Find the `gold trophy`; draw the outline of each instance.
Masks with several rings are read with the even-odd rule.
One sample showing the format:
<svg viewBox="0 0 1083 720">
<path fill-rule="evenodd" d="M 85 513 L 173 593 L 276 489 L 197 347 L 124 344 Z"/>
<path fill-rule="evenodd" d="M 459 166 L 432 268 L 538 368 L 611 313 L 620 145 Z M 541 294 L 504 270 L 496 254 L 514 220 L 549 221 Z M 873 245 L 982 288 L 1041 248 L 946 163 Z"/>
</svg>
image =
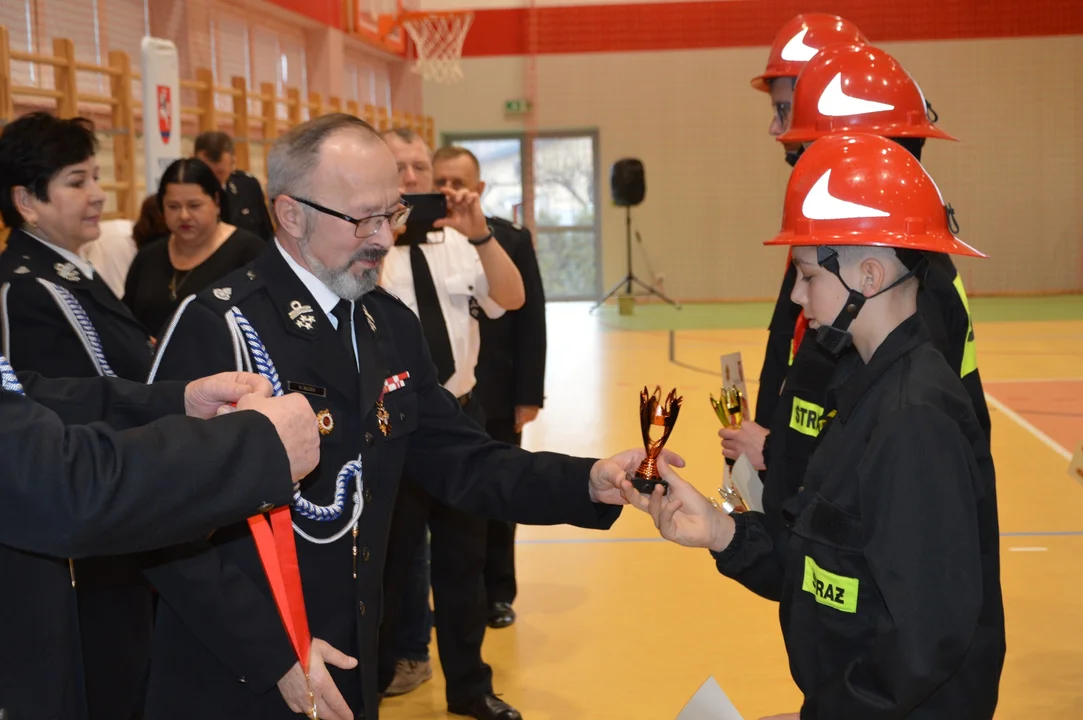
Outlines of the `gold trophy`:
<svg viewBox="0 0 1083 720">
<path fill-rule="evenodd" d="M 660 386 L 656 386 L 654 393 L 649 395 L 646 387 L 641 391 L 640 404 L 640 418 L 644 445 L 647 456 L 637 470 L 632 482 L 634 487 L 640 492 L 646 494 L 652 493 L 656 485 L 660 484 L 668 491 L 668 484 L 658 474 L 657 459 L 669 438 L 677 419 L 683 398 L 676 396 L 676 389 L 671 390 L 663 403 Z M 661 437 L 652 441 L 650 434 L 652 426 L 659 426 L 663 428 Z"/>
<path fill-rule="evenodd" d="M 723 426 L 727 428 L 740 429 L 744 415 L 747 413 L 747 402 L 738 386 L 734 384 L 727 390 L 724 386 L 721 390 L 719 401 L 711 395 L 710 400 L 712 407 Z"/>
<path fill-rule="evenodd" d="M 710 402 L 717 416 L 724 427 L 736 430 L 740 429 L 743 418 L 747 413 L 747 402 L 739 387 L 735 384 L 728 388 L 722 387 L 718 401 L 710 394 Z M 712 498 L 711 503 L 728 514 L 748 511 L 747 505 L 739 493 L 728 481 L 728 472 L 724 470 L 723 484 L 717 489 L 722 498 L 721 504 Z M 725 458 L 727 468 L 731 468 L 736 461 Z"/>
</svg>

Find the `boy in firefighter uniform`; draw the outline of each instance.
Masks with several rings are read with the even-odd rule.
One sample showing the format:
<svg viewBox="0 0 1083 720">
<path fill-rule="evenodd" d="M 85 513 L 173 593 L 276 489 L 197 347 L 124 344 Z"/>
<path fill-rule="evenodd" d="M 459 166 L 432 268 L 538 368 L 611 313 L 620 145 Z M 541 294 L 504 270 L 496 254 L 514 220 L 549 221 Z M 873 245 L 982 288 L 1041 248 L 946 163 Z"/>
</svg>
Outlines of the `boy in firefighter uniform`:
<svg viewBox="0 0 1083 720">
<path fill-rule="evenodd" d="M 890 138 L 919 158 L 926 138 L 955 140 L 930 120 L 924 95 L 909 74 L 888 53 L 868 45 L 842 44 L 823 49 L 807 63 L 794 92 L 791 123 L 778 140 L 807 145 L 833 132 L 862 132 Z M 776 517 L 784 500 L 798 490 L 819 431 L 828 384 L 840 357 L 806 335 L 807 319 L 799 314 L 793 332 L 793 354 L 768 424 L 764 429 L 747 422 L 739 429 L 721 429 L 724 455 L 735 459 L 745 453 L 764 474 L 764 506 L 767 517 Z M 927 270 L 918 294 L 918 309 L 932 336 L 933 343 L 962 378 L 985 434 L 989 436 L 990 420 L 980 377 L 967 296 L 955 267 L 948 254 L 927 254 Z"/>
<path fill-rule="evenodd" d="M 759 512 L 725 514 L 667 467 L 660 468 L 670 490 L 643 497 L 625 482 L 625 498 L 651 514 L 663 537 L 679 544 L 710 549 L 721 574 L 742 566 L 746 584 L 780 595 L 780 620 L 793 677 L 804 696 L 800 720 L 851 718 L 992 718 L 1005 651 L 1004 621 L 999 576 L 999 543 L 994 471 L 989 444 L 959 375 L 933 345 L 918 309 L 918 289 L 931 252 L 982 256 L 950 232 L 947 211 L 937 186 L 912 155 L 896 143 L 878 136 L 855 134 L 830 136 L 811 145 L 797 164 L 788 185 L 781 233 L 767 244 L 790 246 L 798 275 L 792 298 L 801 305 L 818 342 L 835 350 L 850 346 L 830 384 L 825 422 L 799 492 L 785 502 L 783 527 L 772 532 Z"/>
<path fill-rule="evenodd" d="M 867 39 L 857 26 L 841 17 L 823 13 L 804 13 L 792 18 L 778 33 L 772 44 L 764 72 L 751 80 L 751 88 L 768 94 L 773 111 L 768 133 L 776 139 L 790 128 L 795 83 L 805 64 L 822 48 L 845 43 L 866 43 Z M 754 421 L 749 430 L 765 431 L 769 427 L 796 345 L 792 344 L 794 328 L 801 309 L 788 298 L 795 281 L 795 270 L 787 258 L 786 269 L 779 295 L 769 324 L 765 358 L 760 374 Z M 803 151 L 801 143 L 784 143 L 785 160 L 792 168 Z"/>
</svg>

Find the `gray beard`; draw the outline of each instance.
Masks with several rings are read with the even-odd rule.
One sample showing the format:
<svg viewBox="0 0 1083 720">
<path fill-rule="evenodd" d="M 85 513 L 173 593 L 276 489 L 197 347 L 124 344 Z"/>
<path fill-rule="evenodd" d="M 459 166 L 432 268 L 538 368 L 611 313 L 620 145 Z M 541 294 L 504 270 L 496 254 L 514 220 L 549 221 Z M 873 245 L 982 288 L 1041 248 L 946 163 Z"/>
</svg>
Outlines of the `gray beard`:
<svg viewBox="0 0 1083 720">
<path fill-rule="evenodd" d="M 310 237 L 306 235 L 298 241 L 298 250 L 314 276 L 327 286 L 336 296 L 349 301 L 355 301 L 375 289 L 379 281 L 380 267 L 364 270 L 359 277 L 350 268 L 359 260 L 381 260 L 386 255 L 386 251 L 363 247 L 354 255 L 346 265 L 340 268 L 328 268 L 308 252 Z"/>
</svg>

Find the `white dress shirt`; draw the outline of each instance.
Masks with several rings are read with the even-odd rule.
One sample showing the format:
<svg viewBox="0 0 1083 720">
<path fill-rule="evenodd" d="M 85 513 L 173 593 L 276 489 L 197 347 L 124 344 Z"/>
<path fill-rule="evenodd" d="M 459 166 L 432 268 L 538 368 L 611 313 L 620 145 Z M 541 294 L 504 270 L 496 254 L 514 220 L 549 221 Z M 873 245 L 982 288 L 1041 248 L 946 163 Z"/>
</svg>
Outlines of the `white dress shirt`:
<svg viewBox="0 0 1083 720">
<path fill-rule="evenodd" d="M 489 318 L 498 319 L 506 311 L 489 297 L 489 286 L 478 252 L 461 233 L 451 228 L 429 234 L 429 243 L 420 246 L 428 263 L 446 325 L 455 363 L 455 372 L 443 386 L 458 398 L 471 392 L 476 384 L 475 372 L 480 346 L 480 327 L 470 311 L 470 299 L 473 298 Z M 393 246 L 384 262 L 380 285 L 399 298 L 417 315 L 418 311 L 413 279 L 409 246 Z"/>
<path fill-rule="evenodd" d="M 126 219 L 117 219 L 100 222 L 101 234 L 98 239 L 85 245 L 80 251 L 80 256 L 89 262 L 118 298 L 123 298 L 126 276 L 138 249 L 132 236 L 133 222 Z"/>
<path fill-rule="evenodd" d="M 60 255 L 66 260 L 76 266 L 83 275 L 90 279 L 94 278 L 94 269 L 91 263 L 78 255 L 62 247 L 53 244 L 45 240 L 41 237 L 29 231 L 25 231 L 28 235 Z"/>
<path fill-rule="evenodd" d="M 342 299 L 331 290 L 320 280 L 308 270 L 300 265 L 294 258 L 287 253 L 276 237 L 274 243 L 289 266 L 307 288 L 333 327 L 337 330 L 338 326 L 338 319 L 333 313 L 334 308 Z M 354 331 L 351 335 L 353 341 L 355 364 L 359 366 L 356 335 Z M 351 321 L 353 317 L 354 304 L 351 300 Z"/>
</svg>

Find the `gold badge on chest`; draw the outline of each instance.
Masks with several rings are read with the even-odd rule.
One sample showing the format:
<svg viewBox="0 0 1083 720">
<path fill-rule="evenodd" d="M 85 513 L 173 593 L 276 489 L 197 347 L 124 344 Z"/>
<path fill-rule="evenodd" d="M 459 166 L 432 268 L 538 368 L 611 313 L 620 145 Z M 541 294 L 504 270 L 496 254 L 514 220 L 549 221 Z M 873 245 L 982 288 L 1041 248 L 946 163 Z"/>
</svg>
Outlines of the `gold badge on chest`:
<svg viewBox="0 0 1083 720">
<path fill-rule="evenodd" d="M 334 430 L 334 420 L 329 410 L 325 409 L 319 411 L 316 415 L 319 433 L 324 436 L 328 435 Z"/>
<path fill-rule="evenodd" d="M 390 423 L 390 416 L 383 402 L 383 397 L 382 394 L 380 398 L 377 402 L 376 407 L 377 419 L 380 430 L 385 437 L 389 435 L 391 430 Z"/>
</svg>

